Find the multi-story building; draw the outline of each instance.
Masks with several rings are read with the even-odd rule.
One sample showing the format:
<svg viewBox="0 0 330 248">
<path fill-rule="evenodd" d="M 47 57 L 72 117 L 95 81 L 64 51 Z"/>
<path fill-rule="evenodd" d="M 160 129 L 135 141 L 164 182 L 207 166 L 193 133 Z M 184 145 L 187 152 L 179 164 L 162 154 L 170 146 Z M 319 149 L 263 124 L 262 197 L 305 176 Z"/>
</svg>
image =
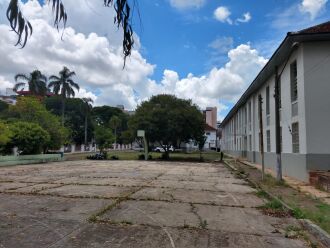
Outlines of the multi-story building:
<svg viewBox="0 0 330 248">
<path fill-rule="evenodd" d="M 222 147 L 225 152 L 236 156 L 243 157 L 253 162 L 261 164 L 260 132 L 259 95 L 262 99 L 261 110 L 263 133 L 265 166 L 275 171 L 276 163 L 275 108 L 274 90 L 276 74 L 279 78 L 279 97 L 280 143 L 283 174 L 308 182 L 309 178 L 309 172 L 317 170 L 330 171 L 330 21 L 298 32 L 290 32 L 261 71 L 223 121 L 221 125 L 222 131 Z"/>
<path fill-rule="evenodd" d="M 205 119 L 205 123 L 209 125 L 211 127 L 215 129 L 217 129 L 217 108 L 215 107 L 207 107 L 204 111 L 203 109 L 203 114 Z"/>
</svg>

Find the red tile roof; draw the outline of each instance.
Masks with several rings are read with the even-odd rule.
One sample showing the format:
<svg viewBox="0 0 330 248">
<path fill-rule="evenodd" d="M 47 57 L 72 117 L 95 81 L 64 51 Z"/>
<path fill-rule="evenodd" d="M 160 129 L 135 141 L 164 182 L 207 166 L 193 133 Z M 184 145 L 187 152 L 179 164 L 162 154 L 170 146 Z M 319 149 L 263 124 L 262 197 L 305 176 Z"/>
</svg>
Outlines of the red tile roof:
<svg viewBox="0 0 330 248">
<path fill-rule="evenodd" d="M 204 126 L 205 131 L 215 131 L 218 130 L 214 128 L 206 123 L 205 124 L 205 128 Z"/>
<path fill-rule="evenodd" d="M 300 34 L 307 34 L 324 33 L 330 33 L 330 21 L 327 22 L 323 23 L 322 23 L 318 25 L 314 26 L 301 30 L 296 33 Z"/>
</svg>

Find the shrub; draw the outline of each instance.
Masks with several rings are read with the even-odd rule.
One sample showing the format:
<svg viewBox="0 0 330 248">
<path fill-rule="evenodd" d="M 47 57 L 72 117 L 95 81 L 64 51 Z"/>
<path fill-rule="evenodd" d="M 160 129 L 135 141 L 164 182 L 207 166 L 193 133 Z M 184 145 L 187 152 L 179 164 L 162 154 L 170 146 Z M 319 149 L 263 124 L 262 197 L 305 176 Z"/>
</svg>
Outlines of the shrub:
<svg viewBox="0 0 330 248">
<path fill-rule="evenodd" d="M 119 160 L 119 157 L 117 155 L 113 155 L 109 158 L 112 160 Z"/>
<path fill-rule="evenodd" d="M 138 157 L 138 160 L 145 160 L 145 155 L 144 154 L 140 154 Z M 148 155 L 148 160 L 152 160 L 152 156 L 150 155 Z"/>
<path fill-rule="evenodd" d="M 41 153 L 43 147 L 50 139 L 50 135 L 40 126 L 38 124 L 26 122 L 18 122 L 10 125 L 10 129 L 12 133 L 12 138 L 10 143 L 12 147 L 17 147 L 20 154 L 37 154 Z"/>
<path fill-rule="evenodd" d="M 96 154 L 87 156 L 87 159 L 92 160 L 105 160 L 107 158 L 105 153 L 98 153 Z"/>
</svg>

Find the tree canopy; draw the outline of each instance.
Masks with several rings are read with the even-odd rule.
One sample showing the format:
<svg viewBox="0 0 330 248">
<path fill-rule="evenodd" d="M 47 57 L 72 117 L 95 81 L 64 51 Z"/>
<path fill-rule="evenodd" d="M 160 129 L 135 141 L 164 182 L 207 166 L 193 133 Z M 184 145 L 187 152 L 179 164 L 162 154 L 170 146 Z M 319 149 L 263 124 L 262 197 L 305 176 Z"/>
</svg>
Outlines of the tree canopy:
<svg viewBox="0 0 330 248">
<path fill-rule="evenodd" d="M 28 83 L 29 91 L 34 95 L 45 96 L 47 92 L 47 77 L 44 75 L 38 70 L 33 70 L 30 74 L 26 75 L 27 74 L 21 74 L 21 73 L 16 75 L 15 78 L 16 83 L 13 89 L 16 92 L 20 89 L 27 85 Z"/>
<path fill-rule="evenodd" d="M 196 105 L 195 105 L 189 100 L 180 99 L 172 95 L 162 95 L 153 96 L 149 101 L 143 102 L 136 110 L 135 114 L 130 120 L 129 125 L 135 134 L 138 129 L 145 130 L 148 142 L 157 143 L 163 147 L 167 153 L 170 145 L 179 146 L 182 142 L 186 142 L 192 139 L 194 140 L 201 136 L 204 132 L 204 120 L 201 112 Z"/>
<path fill-rule="evenodd" d="M 7 113 L 7 120 L 10 122 L 14 122 L 21 121 L 38 124 L 41 128 L 47 132 L 50 138 L 43 144 L 43 150 L 54 149 L 58 149 L 67 141 L 69 132 L 66 128 L 62 127 L 60 123 L 59 118 L 48 111 L 45 107 L 40 101 L 40 100 L 34 97 L 20 97 L 17 102 L 16 105 L 10 106 L 9 110 Z"/>
<path fill-rule="evenodd" d="M 35 123 L 23 122 L 19 121 L 10 125 L 10 129 L 12 133 L 11 141 L 10 142 L 13 147 L 17 147 L 20 154 L 39 154 L 42 150 L 45 145 L 49 142 L 50 138 L 49 134 L 39 125 Z"/>
</svg>

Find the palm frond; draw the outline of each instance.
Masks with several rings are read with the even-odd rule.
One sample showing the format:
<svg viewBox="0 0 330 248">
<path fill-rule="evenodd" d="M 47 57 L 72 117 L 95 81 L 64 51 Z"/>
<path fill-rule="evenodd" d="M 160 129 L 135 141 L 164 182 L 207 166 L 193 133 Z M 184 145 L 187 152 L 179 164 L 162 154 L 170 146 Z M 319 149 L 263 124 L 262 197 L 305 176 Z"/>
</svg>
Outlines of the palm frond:
<svg viewBox="0 0 330 248">
<path fill-rule="evenodd" d="M 118 25 L 116 26 L 123 29 L 123 43 L 124 65 L 125 67 L 126 58 L 131 55 L 131 51 L 133 47 L 134 43 L 134 33 L 132 27 L 132 14 L 131 8 L 129 4 L 129 0 L 104 0 L 104 6 L 108 7 L 112 5 L 116 13 L 116 15 L 114 19 L 114 23 Z M 19 7 L 19 0 L 10 0 L 6 13 L 7 18 L 9 22 L 11 29 L 18 35 L 16 46 L 20 45 L 22 49 L 26 44 L 28 39 L 32 34 L 32 26 L 28 20 L 24 17 L 22 12 Z M 64 6 L 61 0 L 47 0 L 47 4 L 52 5 L 52 10 L 54 17 L 54 25 L 58 30 L 61 23 L 62 23 L 65 29 L 67 21 L 67 14 Z M 135 0 L 134 3 L 135 6 Z"/>
<path fill-rule="evenodd" d="M 27 75 L 23 74 L 18 74 L 16 75 L 15 76 L 15 81 L 17 82 L 19 80 L 29 81 L 30 79 Z"/>
<path fill-rule="evenodd" d="M 10 0 L 6 13 L 7 18 L 10 24 L 11 29 L 16 33 L 18 37 L 15 46 L 21 45 L 21 49 L 22 48 L 26 45 L 28 37 L 32 35 L 32 30 L 33 32 L 32 26 L 29 21 L 27 21 L 19 7 L 18 2 L 18 0 Z"/>
<path fill-rule="evenodd" d="M 59 81 L 60 79 L 58 76 L 54 75 L 53 75 L 49 77 L 49 81 Z"/>
<path fill-rule="evenodd" d="M 79 91 L 80 89 L 79 85 L 72 80 L 73 79 L 68 79 L 67 81 L 70 85 L 72 87 Z"/>
<path fill-rule="evenodd" d="M 13 88 L 13 91 L 16 92 L 18 91 L 18 89 L 26 85 L 27 84 L 20 82 L 22 83 L 16 83 Z"/>
</svg>

